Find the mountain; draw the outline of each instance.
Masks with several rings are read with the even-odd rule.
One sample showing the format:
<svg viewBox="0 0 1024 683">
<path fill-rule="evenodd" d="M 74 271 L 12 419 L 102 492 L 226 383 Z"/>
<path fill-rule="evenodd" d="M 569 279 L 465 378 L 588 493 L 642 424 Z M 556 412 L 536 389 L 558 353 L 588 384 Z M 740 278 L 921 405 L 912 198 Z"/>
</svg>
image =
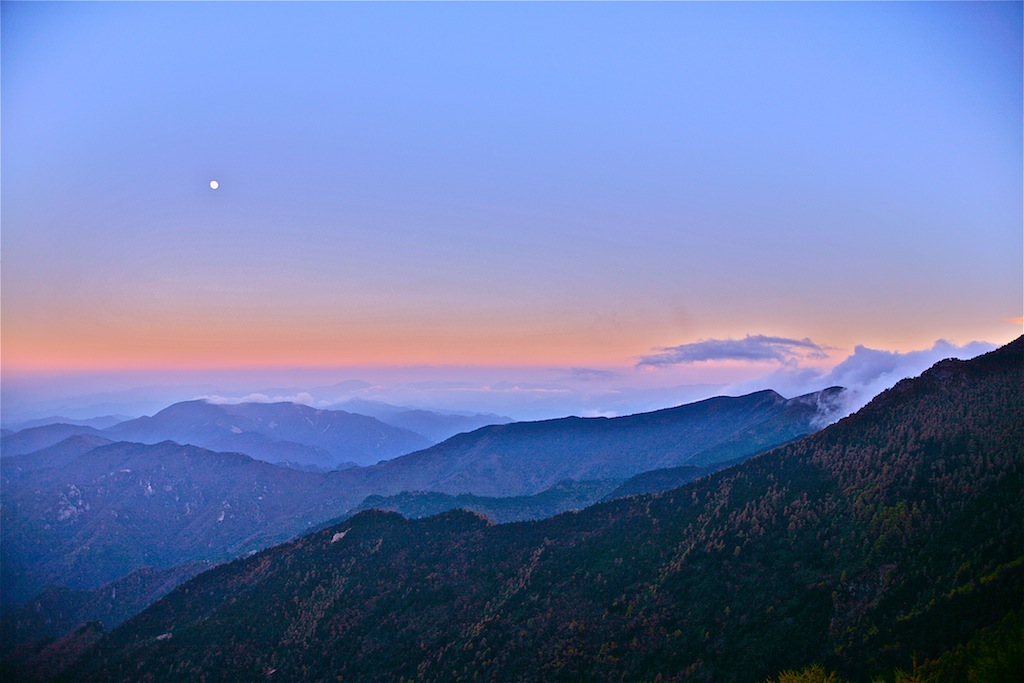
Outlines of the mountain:
<svg viewBox="0 0 1024 683">
<path fill-rule="evenodd" d="M 87 433 L 71 436 L 58 443 L 31 453 L 0 457 L 0 468 L 5 484 L 9 484 L 13 480 L 20 479 L 28 473 L 46 469 L 64 467 L 71 464 L 78 458 L 93 449 L 113 442 L 101 436 Z M 5 494 L 10 490 L 5 485 Z"/>
<path fill-rule="evenodd" d="M 592 482 L 556 478 L 561 456 L 587 461 L 589 448 L 601 459 L 589 471 L 617 473 L 638 450 L 622 444 L 643 435 L 645 419 L 658 426 L 652 432 L 658 439 L 695 440 L 694 452 L 713 442 L 720 451 L 749 441 L 744 457 L 768 444 L 812 428 L 818 397 L 790 402 L 769 392 L 737 399 L 721 399 L 644 416 L 606 420 L 569 419 L 509 426 L 510 449 L 504 433 L 494 434 L 492 428 L 459 437 L 475 444 L 474 452 L 445 461 L 446 455 L 429 454 L 433 470 L 422 471 L 401 457 L 373 467 L 330 472 L 288 471 L 239 455 L 165 442 L 153 445 L 108 441 L 119 435 L 151 440 L 177 426 L 179 438 L 214 441 L 228 432 L 235 437 L 270 428 L 288 437 L 310 425 L 274 420 L 283 414 L 309 418 L 311 410 L 303 406 L 263 404 L 223 407 L 200 402 L 179 403 L 152 417 L 97 434 L 86 432 L 34 453 L 0 458 L 3 492 L 0 514 L 2 542 L 1 587 L 6 608 L 34 597 L 46 586 L 75 591 L 88 591 L 144 567 L 164 568 L 192 561 L 221 561 L 264 547 L 361 509 L 379 507 L 418 517 L 464 506 L 503 521 L 534 519 L 584 507 L 606 497 L 621 479 L 606 476 Z M 483 494 L 502 489 L 515 463 L 516 448 L 523 449 L 520 433 L 539 425 L 554 447 L 533 435 L 529 445 L 553 459 L 546 468 L 526 463 L 550 482 L 509 498 Z M 721 465 L 688 467 L 688 479 L 658 479 L 662 488 L 720 469 Z M 53 602 L 42 602 L 37 617 L 66 625 L 65 610 L 49 616 Z M 476 460 L 503 461 L 502 467 L 480 468 Z M 579 440 L 580 425 L 584 431 L 598 426 L 601 431 Z M 459 491 L 444 487 L 458 477 Z M 563 450 L 575 442 L 576 452 Z"/>
<path fill-rule="evenodd" d="M 19 647 L 24 648 L 26 643 L 39 643 L 68 635 L 82 624 L 97 622 L 105 629 L 110 630 L 137 613 L 181 583 L 210 567 L 208 562 L 193 562 L 162 569 L 143 568 L 98 588 L 87 590 L 76 590 L 60 587 L 49 587 L 29 602 L 0 619 L 0 658 L 10 657 Z"/>
<path fill-rule="evenodd" d="M 320 410 L 294 403 L 262 403 L 216 404 L 195 400 L 172 405 L 150 417 L 144 417 L 118 424 L 102 433 L 112 439 L 153 443 L 168 440 L 196 445 L 213 450 L 243 452 L 255 458 L 272 462 L 286 461 L 328 469 L 350 462 L 362 465 L 371 464 L 422 448 L 430 444 L 427 439 L 417 434 L 385 424 L 371 417 L 334 410 Z"/>
<path fill-rule="evenodd" d="M 15 648 L 12 655 L 0 662 L 0 680 L 23 683 L 48 681 L 58 675 L 75 662 L 91 647 L 102 638 L 104 630 L 101 624 L 95 621 L 85 623 L 70 632 L 55 640 L 49 639 L 28 645 Z"/>
<path fill-rule="evenodd" d="M 1020 637 L 1024 575 L 1024 381 L 1024 338 L 971 361 L 943 361 L 915 380 L 904 380 L 859 411 L 820 432 L 669 492 L 621 499 L 537 522 L 496 525 L 476 514 L 456 511 L 417 521 L 375 511 L 200 574 L 100 641 L 62 679 L 78 681 L 181 680 L 355 680 L 365 681 L 564 680 L 762 681 L 787 669 L 865 680 L 916 667 L 942 667 L 944 680 L 967 680 L 985 665 L 1008 677 L 1024 652 Z"/>
<path fill-rule="evenodd" d="M 345 404 L 347 411 L 323 411 L 292 403 L 219 405 L 197 400 L 175 404 L 150 417 L 131 419 L 111 416 L 81 421 L 59 417 L 34 420 L 14 426 L 16 430 L 5 430 L 0 441 L 2 455 L 23 455 L 54 445 L 74 434 L 106 434 L 110 439 L 154 443 L 169 440 L 202 446 L 215 450 L 244 452 L 256 458 L 300 468 L 311 467 L 325 471 L 350 464 L 368 465 L 435 444 L 457 434 L 484 426 L 511 422 L 510 418 L 487 414 L 444 414 L 426 410 L 403 408 L 381 403 L 355 399 Z"/>
<path fill-rule="evenodd" d="M 420 434 L 434 443 L 443 441 L 457 434 L 471 431 L 486 426 L 513 422 L 511 418 L 490 414 L 465 414 L 441 413 L 420 409 L 402 408 L 384 403 L 369 401 L 362 399 L 352 399 L 343 404 L 346 410 L 354 413 L 371 416 L 387 424 Z"/>
<path fill-rule="evenodd" d="M 397 512 L 407 518 L 422 518 L 457 509 L 478 513 L 498 523 L 542 519 L 570 510 L 586 507 L 608 495 L 616 486 L 616 481 L 594 481 L 580 482 L 567 480 L 535 495 L 498 498 L 465 494 L 455 495 L 424 491 L 406 492 L 391 496 L 371 495 L 350 511 L 349 516 L 371 509 Z"/>
<path fill-rule="evenodd" d="M 664 468 L 641 473 L 630 478 L 623 482 L 606 495 L 603 500 L 610 500 L 627 496 L 666 491 L 686 484 L 726 467 L 736 464 L 739 461 L 725 461 L 712 466 L 685 465 L 669 468 Z"/>
<path fill-rule="evenodd" d="M 97 437 L 78 435 L 60 445 L 35 454 L 0 459 L 4 495 L 0 507 L 0 574 L 4 603 L 14 603 L 29 599 L 47 584 L 77 589 L 91 589 L 145 566 L 166 567 L 196 560 L 222 560 L 287 539 L 314 524 L 343 514 L 352 503 L 344 504 L 345 482 L 324 475 L 282 468 L 236 453 L 217 453 L 197 447 L 165 442 L 154 445 L 118 442 L 95 446 L 87 441 Z M 51 466 L 32 468 L 41 462 Z"/>
<path fill-rule="evenodd" d="M 14 432 L 30 428 L 56 424 L 66 424 L 78 426 L 88 426 L 100 430 L 108 428 L 122 422 L 133 419 L 129 416 L 117 415 L 106 415 L 97 417 L 82 419 L 69 418 L 64 416 L 54 416 L 29 420 L 23 422 L 8 424 L 7 428 Z"/>
<path fill-rule="evenodd" d="M 665 491 L 684 485 L 735 463 L 722 463 L 714 466 L 699 466 L 687 465 L 644 472 L 621 483 L 617 480 L 580 481 L 566 480 L 536 494 L 523 496 L 498 497 L 482 496 L 466 493 L 456 495 L 427 491 L 406 491 L 388 496 L 375 494 L 366 497 L 363 502 L 351 509 L 346 517 L 371 509 L 397 512 L 404 517 L 413 519 L 426 517 L 457 509 L 478 513 L 497 523 L 544 519 L 567 511 L 580 509 L 601 501 L 607 501 L 627 496 Z"/>
<path fill-rule="evenodd" d="M 195 560 L 222 560 L 269 545 L 351 510 L 370 496 L 404 496 L 401 503 L 379 499 L 382 506 L 408 510 L 415 492 L 432 492 L 412 507 L 436 512 L 470 502 L 459 495 L 481 496 L 470 504 L 503 519 L 524 519 L 586 506 L 604 497 L 618 480 L 652 466 L 702 457 L 709 452 L 743 457 L 812 429 L 820 397 L 786 400 L 770 391 L 737 398 L 720 398 L 658 412 L 613 419 L 569 419 L 488 427 L 455 437 L 435 447 L 368 467 L 326 473 L 283 469 L 239 454 L 165 442 L 150 444 L 106 441 L 115 436 L 148 440 L 173 432 L 183 441 L 252 446 L 260 428 L 287 438 L 303 436 L 303 430 L 321 431 L 321 443 L 328 443 L 336 420 L 353 416 L 339 411 L 319 411 L 292 404 L 248 404 L 221 406 L 198 401 L 176 404 L 152 417 L 128 422 L 100 434 L 82 433 L 36 453 L 0 458 L 3 480 L 1 585 L 5 602 L 22 602 L 50 584 L 89 590 L 144 566 L 165 567 Z M 717 468 L 714 464 L 691 471 L 693 478 Z M 580 484 L 586 480 L 608 482 L 599 486 Z"/>
<path fill-rule="evenodd" d="M 454 494 L 467 493 L 496 497 L 534 495 L 567 479 L 584 480 L 625 479 L 642 472 L 684 464 L 707 465 L 747 457 L 817 430 L 824 409 L 837 403 L 843 389 L 835 388 L 788 400 L 771 390 L 738 397 L 719 397 L 664 410 L 614 418 L 568 418 L 490 426 L 453 437 L 440 444 L 364 470 L 360 473 L 367 485 L 380 491 L 425 490 Z M 396 480 L 402 482 L 402 490 L 388 484 Z"/>
<path fill-rule="evenodd" d="M 4 456 L 14 456 L 28 454 L 54 445 L 72 436 L 83 434 L 102 437 L 102 432 L 90 426 L 57 423 L 27 428 L 5 436 L 0 441 L 0 453 Z"/>
</svg>

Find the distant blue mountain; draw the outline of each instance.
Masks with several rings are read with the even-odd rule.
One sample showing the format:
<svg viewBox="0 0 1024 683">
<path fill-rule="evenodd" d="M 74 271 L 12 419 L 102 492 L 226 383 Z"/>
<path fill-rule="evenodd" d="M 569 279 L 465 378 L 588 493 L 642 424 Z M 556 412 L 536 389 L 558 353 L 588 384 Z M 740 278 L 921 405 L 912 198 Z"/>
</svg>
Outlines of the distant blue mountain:
<svg viewBox="0 0 1024 683">
<path fill-rule="evenodd" d="M 0 456 L 16 456 L 31 453 L 57 444 L 72 436 L 83 435 L 102 436 L 102 432 L 90 426 L 57 423 L 27 428 L 19 431 L 4 435 L 0 441 Z"/>
<path fill-rule="evenodd" d="M 481 427 L 513 422 L 512 418 L 493 414 L 469 413 L 444 413 L 423 409 L 399 407 L 385 403 L 357 399 L 353 399 L 341 405 L 348 411 L 373 417 L 387 424 L 420 434 L 436 444 L 457 434 L 472 431 Z"/>
<path fill-rule="evenodd" d="M 283 402 L 269 403 L 214 404 L 196 400 L 174 404 L 152 416 L 134 419 L 98 418 L 94 420 L 41 419 L 26 423 L 17 431 L 4 431 L 0 445 L 0 455 L 11 456 L 29 453 L 57 444 L 70 436 L 80 434 L 103 435 L 110 439 L 155 443 L 165 440 L 194 444 L 215 450 L 244 452 L 256 458 L 299 468 L 325 471 L 355 465 L 368 465 L 435 444 L 452 436 L 484 426 L 511 422 L 511 418 L 488 414 L 451 414 L 395 406 L 356 399 L 344 405 L 348 410 L 318 410 L 304 405 Z"/>
<path fill-rule="evenodd" d="M 537 494 L 565 480 L 623 480 L 643 472 L 682 465 L 709 466 L 742 459 L 813 432 L 821 426 L 822 410 L 837 402 L 844 389 L 833 388 L 788 400 L 770 390 L 739 397 L 718 397 L 673 408 L 614 418 L 568 418 L 490 426 L 453 437 L 435 446 L 354 473 L 367 487 L 382 493 L 397 493 L 402 490 L 433 491 L 452 494 L 469 493 L 485 496 L 524 496 Z"/>
<path fill-rule="evenodd" d="M 13 432 L 35 427 L 45 426 L 53 424 L 63 424 L 92 427 L 96 429 L 104 429 L 134 418 L 130 416 L 116 415 L 107 415 L 90 418 L 80 419 L 58 416 L 54 416 L 29 420 L 24 422 L 8 424 L 6 428 Z"/>
<path fill-rule="evenodd" d="M 421 435 L 383 423 L 374 418 L 338 410 L 321 410 L 294 403 L 261 403 L 215 404 L 200 400 L 176 403 L 154 415 L 122 423 L 104 431 L 103 435 L 113 439 L 153 443 L 166 440 L 192 444 L 213 450 L 243 452 L 255 458 L 272 462 L 288 461 L 292 463 L 330 469 L 349 464 L 368 465 L 425 447 L 431 442 Z"/>
</svg>

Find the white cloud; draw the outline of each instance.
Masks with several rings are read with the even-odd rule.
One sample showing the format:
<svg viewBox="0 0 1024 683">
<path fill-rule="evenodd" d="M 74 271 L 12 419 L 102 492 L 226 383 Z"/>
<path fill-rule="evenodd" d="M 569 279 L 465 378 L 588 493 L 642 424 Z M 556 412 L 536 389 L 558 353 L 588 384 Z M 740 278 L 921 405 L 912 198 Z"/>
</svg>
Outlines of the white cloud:
<svg viewBox="0 0 1024 683">
<path fill-rule="evenodd" d="M 710 361 L 735 360 L 751 362 L 770 362 L 788 365 L 794 364 L 803 359 L 822 359 L 828 357 L 823 347 L 807 338 L 796 339 L 763 335 L 748 335 L 743 339 L 709 339 L 672 347 L 659 347 L 658 353 L 642 356 L 638 365 L 665 366 L 696 363 Z"/>
<path fill-rule="evenodd" d="M 281 395 L 269 396 L 263 393 L 253 393 L 239 397 L 233 397 L 218 395 L 208 395 L 196 396 L 194 400 L 204 400 L 213 404 L 224 404 L 226 405 L 244 403 L 273 403 L 288 402 L 309 405 L 314 405 L 315 401 L 314 397 L 307 392 L 300 392 L 294 395 Z"/>
<path fill-rule="evenodd" d="M 832 386 L 841 386 L 849 390 L 843 394 L 844 403 L 832 418 L 838 419 L 861 408 L 877 395 L 903 379 L 917 376 L 939 361 L 949 358 L 966 360 L 995 349 L 996 345 L 987 342 L 975 341 L 959 346 L 940 338 L 931 348 L 904 352 L 874 349 L 861 345 L 856 346 L 853 354 L 828 371 L 804 367 L 786 367 L 759 379 L 731 385 L 727 389 L 727 393 L 746 393 L 757 389 L 770 388 L 790 397 L 820 390 Z"/>
</svg>

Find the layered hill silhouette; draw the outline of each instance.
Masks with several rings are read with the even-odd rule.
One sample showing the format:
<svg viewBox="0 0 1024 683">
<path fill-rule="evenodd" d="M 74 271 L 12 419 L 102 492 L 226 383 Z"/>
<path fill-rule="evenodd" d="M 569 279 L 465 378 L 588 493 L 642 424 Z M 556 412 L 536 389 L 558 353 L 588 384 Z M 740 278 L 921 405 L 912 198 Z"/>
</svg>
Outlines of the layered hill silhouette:
<svg viewBox="0 0 1024 683">
<path fill-rule="evenodd" d="M 27 454 L 3 456 L 0 460 L 0 465 L 5 485 L 31 475 L 31 473 L 70 465 L 81 456 L 98 447 L 115 443 L 104 437 L 90 433 L 72 435 L 58 443 Z"/>
<path fill-rule="evenodd" d="M 510 418 L 486 414 L 445 414 L 427 410 L 403 408 L 369 401 L 351 401 L 345 406 L 351 410 L 318 410 L 304 405 L 285 402 L 265 403 L 213 404 L 202 399 L 174 404 L 152 416 L 116 422 L 114 418 L 75 421 L 62 418 L 32 421 L 16 432 L 5 430 L 0 445 L 4 456 L 22 455 L 55 445 L 70 436 L 86 434 L 116 441 L 132 441 L 152 444 L 167 440 L 201 446 L 212 450 L 243 452 L 257 459 L 325 470 L 356 464 L 368 465 L 424 448 L 457 434 L 487 425 L 511 422 Z"/>
<path fill-rule="evenodd" d="M 390 496 L 370 495 L 348 513 L 350 515 L 372 509 L 396 512 L 407 518 L 422 518 L 457 509 L 478 513 L 498 523 L 541 519 L 569 510 L 583 508 L 609 495 L 618 485 L 614 480 L 577 482 L 572 480 L 565 480 L 542 492 L 526 496 L 494 497 L 465 494 L 456 495 L 426 491 L 407 491 Z"/>
<path fill-rule="evenodd" d="M 514 422 L 511 418 L 492 414 L 482 413 L 463 414 L 459 413 L 440 413 L 436 411 L 401 407 L 379 402 L 360 399 L 352 399 L 343 404 L 344 409 L 350 412 L 373 417 L 387 424 L 405 429 L 424 436 L 434 443 L 439 443 L 457 434 L 471 431 L 486 426 Z"/>
<path fill-rule="evenodd" d="M 255 438 L 261 429 L 309 440 L 309 427 L 329 446 L 332 428 L 354 415 L 338 411 L 320 411 L 292 404 L 245 404 L 225 406 L 196 401 L 176 404 L 150 418 L 140 418 L 98 433 L 90 429 L 34 453 L 0 458 L 4 481 L 2 516 L 4 601 L 19 602 L 50 583 L 77 589 L 93 588 L 143 566 L 165 567 L 196 560 L 220 560 L 285 539 L 359 505 L 367 496 L 393 496 L 425 491 L 449 496 L 430 496 L 432 513 L 477 502 L 482 511 L 505 510 L 504 519 L 532 518 L 584 506 L 605 496 L 617 480 L 665 463 L 708 460 L 708 453 L 745 457 L 813 430 L 822 402 L 833 400 L 840 390 L 787 400 L 772 391 L 736 398 L 718 398 L 662 411 L 619 418 L 576 418 L 485 427 L 430 448 L 369 467 L 322 473 L 279 468 L 238 453 L 215 452 L 192 443 L 280 445 Z M 166 441 L 154 444 L 107 440 L 118 436 L 146 442 L 171 433 L 189 445 Z M 458 499 L 459 494 L 490 498 L 516 496 L 524 499 L 504 502 Z M 581 487 L 564 484 L 592 479 L 606 483 Z M 523 498 L 544 493 L 543 504 Z M 712 470 L 698 466 L 692 476 Z M 66 426 L 50 425 L 63 435 Z"/>
<path fill-rule="evenodd" d="M 99 430 L 107 428 L 133 418 L 128 416 L 109 415 L 83 419 L 71 418 L 59 415 L 33 419 L 22 422 L 6 425 L 5 432 L 14 432 L 36 427 L 54 424 L 65 424 L 77 426 L 89 426 Z"/>
<path fill-rule="evenodd" d="M 1013 657 L 1020 657 L 1021 594 L 1024 589 L 1024 498 L 1024 341 L 967 362 L 946 361 L 878 396 L 861 411 L 818 433 L 672 491 L 624 498 L 536 522 L 498 525 L 475 513 L 456 511 L 417 521 L 378 510 L 200 574 L 101 640 L 62 680 L 88 681 L 169 680 L 459 680 L 638 680 L 759 681 L 783 670 L 817 666 L 860 680 L 918 665 L 940 672 L 941 680 L 965 680 L 984 665 L 1012 675 Z"/>
<path fill-rule="evenodd" d="M 255 458 L 272 462 L 286 462 L 332 469 L 344 464 L 368 465 L 428 446 L 431 442 L 421 435 L 385 424 L 372 417 L 336 410 L 320 410 L 296 403 L 259 403 L 217 404 L 197 400 L 175 404 L 153 415 L 121 423 L 104 431 L 103 436 L 118 440 L 156 443 L 166 440 L 196 445 L 213 450 L 243 452 Z"/>
<path fill-rule="evenodd" d="M 102 431 L 88 425 L 59 423 L 54 423 L 30 427 L 15 432 L 5 434 L 0 442 L 0 456 L 11 457 L 33 453 L 42 449 L 51 447 L 72 436 L 85 435 L 104 438 Z"/>
<path fill-rule="evenodd" d="M 584 507 L 607 496 L 629 474 L 655 464 L 697 459 L 710 452 L 745 458 L 771 445 L 814 430 L 820 404 L 838 394 L 834 391 L 787 401 L 773 392 L 711 400 L 654 413 L 611 419 L 568 419 L 485 428 L 453 438 L 450 443 L 369 467 L 323 473 L 277 467 L 238 453 L 223 453 L 167 441 L 155 444 L 113 441 L 115 430 L 82 432 L 34 453 L 0 458 L 4 487 L 0 518 L 0 576 L 5 612 L 49 586 L 81 591 L 92 590 L 144 567 L 165 568 L 196 561 L 221 561 L 271 545 L 362 509 L 381 506 L 418 517 L 456 508 L 474 509 L 502 521 L 534 519 Z M 193 425 L 181 438 L 215 435 L 251 424 L 219 406 L 196 402 L 176 405 L 152 418 L 128 423 L 121 434 L 150 439 L 160 435 L 167 424 Z M 688 481 L 725 464 L 685 466 L 685 473 L 656 478 L 662 488 Z M 279 415 L 290 407 L 267 405 L 242 407 L 257 425 L 268 426 L 267 415 Z M 291 413 L 302 417 L 311 411 L 299 406 Z M 595 480 L 565 477 L 580 471 Z"/>
<path fill-rule="evenodd" d="M 341 466 L 368 465 L 431 445 L 432 441 L 421 435 L 381 422 L 373 417 L 335 410 L 319 410 L 295 403 L 261 403 L 217 404 L 196 400 L 174 404 L 153 415 L 125 421 L 101 430 L 89 426 L 58 423 L 32 427 L 4 436 L 2 444 L 3 456 L 22 455 L 55 445 L 72 435 L 92 435 L 116 441 L 129 441 L 150 444 L 168 441 L 199 446 L 218 451 L 243 452 L 257 459 L 328 470 Z"/>
</svg>

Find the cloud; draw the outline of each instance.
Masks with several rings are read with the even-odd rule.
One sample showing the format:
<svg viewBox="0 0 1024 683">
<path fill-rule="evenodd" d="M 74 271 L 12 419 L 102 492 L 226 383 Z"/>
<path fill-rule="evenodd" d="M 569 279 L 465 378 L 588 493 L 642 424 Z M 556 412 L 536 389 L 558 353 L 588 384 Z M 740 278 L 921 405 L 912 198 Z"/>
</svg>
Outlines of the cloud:
<svg viewBox="0 0 1024 683">
<path fill-rule="evenodd" d="M 552 393 L 559 394 L 571 393 L 571 389 L 557 385 L 502 381 L 493 384 L 476 387 L 469 389 L 461 389 L 464 391 L 497 392 L 526 393 L 548 394 Z"/>
<path fill-rule="evenodd" d="M 581 367 L 520 370 L 510 378 L 508 369 L 460 369 L 461 375 L 446 367 L 435 369 L 442 379 L 422 380 L 422 370 L 416 382 L 396 371 L 392 381 L 339 383 L 331 386 L 262 388 L 256 394 L 247 389 L 234 392 L 195 386 L 177 400 L 192 396 L 222 403 L 291 401 L 323 408 L 333 407 L 355 396 L 384 403 L 443 411 L 489 412 L 521 419 L 548 419 L 565 415 L 604 416 L 632 414 L 700 400 L 716 395 L 740 395 L 771 388 L 789 399 L 837 385 L 846 388 L 839 406 L 820 406 L 823 425 L 856 411 L 876 395 L 904 378 L 916 376 L 943 358 L 969 359 L 996 347 L 983 341 L 960 345 L 938 339 L 930 348 L 902 352 L 858 346 L 846 357 L 823 363 L 820 359 L 833 348 L 809 340 L 751 334 L 744 339 L 705 340 L 660 351 L 633 368 L 614 371 Z M 713 360 L 730 360 L 746 367 L 714 366 Z"/>
<path fill-rule="evenodd" d="M 828 357 L 823 347 L 807 338 L 795 339 L 762 335 L 748 335 L 743 339 L 710 339 L 672 347 L 661 347 L 656 354 L 642 356 L 637 366 L 649 365 L 657 367 L 710 361 L 735 360 L 750 362 L 770 362 L 791 365 L 802 359 L 822 359 Z"/>
<path fill-rule="evenodd" d="M 904 352 L 874 349 L 861 345 L 855 346 L 854 353 L 828 371 L 804 367 L 786 367 L 757 380 L 732 385 L 726 390 L 730 393 L 745 393 L 758 389 L 771 388 L 789 397 L 813 392 L 832 386 L 844 387 L 843 401 L 830 416 L 831 422 L 857 411 L 880 393 L 903 379 L 917 376 L 939 361 L 949 358 L 967 360 L 995 349 L 996 345 L 987 342 L 973 341 L 961 346 L 941 339 L 935 342 L 931 348 Z"/>
<path fill-rule="evenodd" d="M 213 404 L 265 403 L 273 403 L 288 402 L 309 405 L 313 405 L 315 400 L 312 395 L 307 392 L 300 392 L 294 395 L 269 396 L 263 393 L 253 393 L 240 397 L 229 397 L 218 395 L 204 395 L 195 397 L 196 400 L 203 400 Z"/>
<path fill-rule="evenodd" d="M 610 418 L 617 417 L 618 413 L 612 410 L 592 409 L 580 411 L 580 417 L 589 418 Z"/>
<path fill-rule="evenodd" d="M 995 349 L 996 345 L 976 340 L 961 346 L 940 339 L 929 349 L 917 350 L 904 353 L 873 349 L 860 345 L 856 346 L 852 355 L 831 370 L 824 379 L 829 383 L 849 388 L 849 412 L 859 409 L 874 397 L 903 379 L 917 376 L 939 361 L 949 358 L 967 360 Z"/>
</svg>

